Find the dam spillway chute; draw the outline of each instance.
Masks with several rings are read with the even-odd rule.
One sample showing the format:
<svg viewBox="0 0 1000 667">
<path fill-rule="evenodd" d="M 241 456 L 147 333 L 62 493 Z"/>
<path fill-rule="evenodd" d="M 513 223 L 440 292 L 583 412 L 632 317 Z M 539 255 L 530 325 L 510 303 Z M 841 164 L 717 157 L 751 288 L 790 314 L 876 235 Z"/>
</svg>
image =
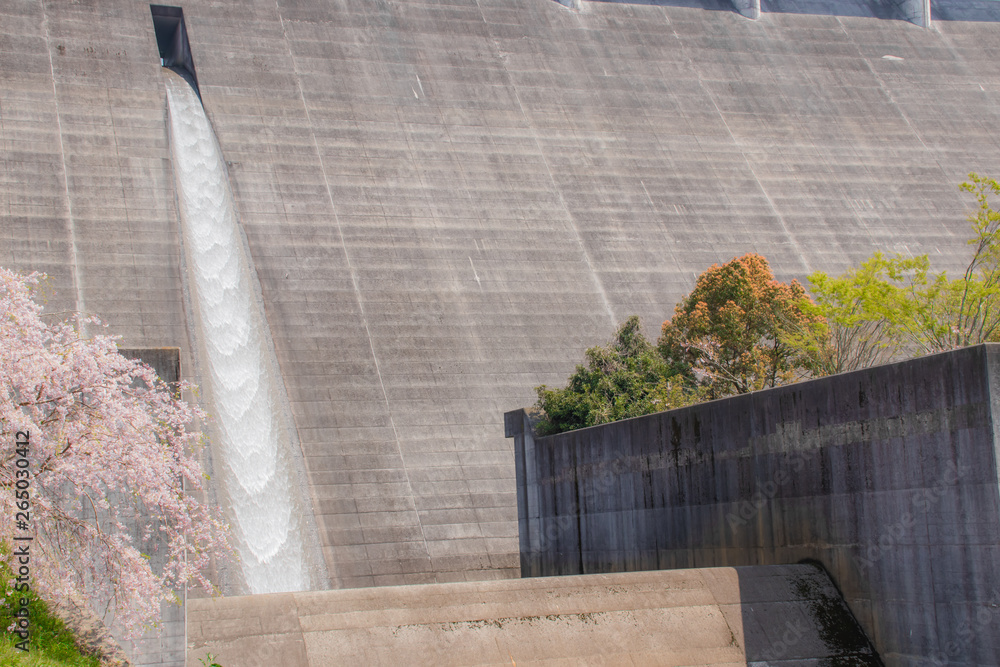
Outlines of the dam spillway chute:
<svg viewBox="0 0 1000 667">
<path fill-rule="evenodd" d="M 190 298 L 194 344 L 206 404 L 215 421 L 211 428 L 214 464 L 222 479 L 220 492 L 230 515 L 247 592 L 264 593 L 310 589 L 311 569 L 307 545 L 306 501 L 298 496 L 294 430 L 272 346 L 252 260 L 237 215 L 222 153 L 191 77 L 170 68 L 163 68 L 169 116 L 170 141 L 184 249 L 186 289 Z"/>
</svg>

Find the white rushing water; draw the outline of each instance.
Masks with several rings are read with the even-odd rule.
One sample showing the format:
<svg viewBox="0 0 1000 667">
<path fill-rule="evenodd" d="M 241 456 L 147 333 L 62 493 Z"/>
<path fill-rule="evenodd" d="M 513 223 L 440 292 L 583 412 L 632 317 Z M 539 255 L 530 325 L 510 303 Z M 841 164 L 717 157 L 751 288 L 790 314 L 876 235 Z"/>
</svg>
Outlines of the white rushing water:
<svg viewBox="0 0 1000 667">
<path fill-rule="evenodd" d="M 215 419 L 216 467 L 222 467 L 223 486 L 235 521 L 233 527 L 246 583 L 252 593 L 304 590 L 308 587 L 301 528 L 289 462 L 291 417 L 285 411 L 267 326 L 259 299 L 257 280 L 239 224 L 221 151 L 200 99 L 190 85 L 177 74 L 165 68 L 173 163 L 178 195 L 189 290 L 195 317 L 203 388 Z"/>
</svg>

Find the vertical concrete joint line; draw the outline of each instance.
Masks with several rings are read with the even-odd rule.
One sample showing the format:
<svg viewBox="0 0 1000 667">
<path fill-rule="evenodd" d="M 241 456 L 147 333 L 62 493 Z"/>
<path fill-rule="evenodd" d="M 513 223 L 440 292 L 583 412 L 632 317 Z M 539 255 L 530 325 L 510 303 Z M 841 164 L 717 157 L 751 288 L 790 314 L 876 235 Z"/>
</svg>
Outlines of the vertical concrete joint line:
<svg viewBox="0 0 1000 667">
<path fill-rule="evenodd" d="M 609 317 L 612 327 L 617 327 L 618 323 L 599 274 L 596 270 L 588 249 L 574 217 L 566 201 L 561 188 L 555 179 L 553 171 L 538 137 L 537 129 L 531 121 L 525 110 L 513 78 L 507 69 L 507 65 L 502 56 L 503 52 L 486 19 L 479 0 L 476 0 L 476 5 L 494 47 L 494 51 L 508 81 L 516 103 L 522 118 L 541 159 L 552 187 L 557 194 L 562 208 L 565 212 L 569 223 L 601 300 Z"/>
<path fill-rule="evenodd" d="M 989 408 L 988 412 L 991 431 L 993 437 L 994 451 L 994 465 L 998 486 L 1000 486 L 1000 441 L 1000 377 L 997 372 L 1000 368 L 1000 357 L 995 364 L 990 360 L 1000 356 L 1000 345 L 985 344 L 983 348 L 983 359 L 986 389 Z"/>
<path fill-rule="evenodd" d="M 62 165 L 64 191 L 66 199 L 70 262 L 72 266 L 72 272 L 76 296 L 75 303 L 75 311 L 82 316 L 85 312 L 85 304 L 77 248 L 77 242 L 74 217 L 68 182 L 68 170 L 67 166 L 57 88 L 51 51 L 47 16 L 43 3 L 41 7 L 43 28 L 52 84 L 53 102 L 55 110 L 60 158 Z M 85 334 L 85 326 L 81 326 L 81 334 Z"/>
<path fill-rule="evenodd" d="M 811 273 L 812 270 L 806 258 L 806 254 L 795 236 L 788 227 L 784 218 L 757 173 L 750 159 L 735 135 L 726 119 L 725 114 L 719 106 L 712 92 L 705 84 L 702 78 L 700 69 L 694 66 L 694 61 L 687 55 L 682 38 L 673 30 L 674 36 L 681 46 L 685 58 L 697 75 L 699 86 L 711 103 L 713 108 L 721 121 L 735 148 L 744 161 L 754 181 L 767 202 L 768 206 L 777 220 L 785 236 L 794 248 L 796 256 L 804 267 L 806 273 Z"/>
<path fill-rule="evenodd" d="M 881 90 L 924 150 L 931 154 L 942 173 L 949 175 L 949 171 L 943 167 L 937 156 L 937 151 L 932 152 L 924 141 L 919 132 L 895 97 L 883 78 L 872 64 L 871 60 L 865 55 L 861 47 L 853 37 L 838 16 L 837 22 L 841 30 L 852 44 L 872 76 L 878 83 Z M 912 2 L 929 2 L 929 0 L 908 0 Z"/>
<path fill-rule="evenodd" d="M 288 39 L 284 21 L 278 1 L 276 0 L 275 6 L 293 70 L 293 75 L 309 128 L 310 135 L 323 178 L 324 184 L 349 273 L 364 327 L 384 402 L 410 498 L 413 502 L 413 511 L 427 558 L 430 562 L 430 554 L 423 525 L 417 510 L 413 488 L 403 454 L 400 440 L 382 375 L 377 353 L 367 317 L 359 284 L 340 221 L 324 161 L 313 127 L 311 116 L 298 73 L 296 60 Z"/>
</svg>

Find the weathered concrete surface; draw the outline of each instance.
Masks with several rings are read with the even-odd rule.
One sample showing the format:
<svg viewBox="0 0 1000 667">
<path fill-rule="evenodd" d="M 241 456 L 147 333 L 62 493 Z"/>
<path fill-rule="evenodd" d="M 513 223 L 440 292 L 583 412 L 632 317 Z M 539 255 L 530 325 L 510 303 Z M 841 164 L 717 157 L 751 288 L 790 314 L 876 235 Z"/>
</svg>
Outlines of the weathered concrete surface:
<svg viewBox="0 0 1000 667">
<path fill-rule="evenodd" d="M 841 665 L 879 665 L 867 641 L 825 573 L 812 565 L 777 567 L 725 568 L 393 587 L 196 600 L 190 602 L 188 667 L 196 667 L 208 651 L 222 664 L 244 667 L 326 667 L 330 665 L 745 665 L 751 662 L 813 664 L 822 659 Z"/>
<path fill-rule="evenodd" d="M 868 2 L 766 1 L 760 21 L 694 7 L 584 2 L 577 13 L 549 0 L 464 0 L 385 2 L 370 0 L 185 0 L 183 7 L 202 94 L 227 159 L 304 452 L 316 515 L 338 587 L 515 576 L 518 567 L 512 451 L 497 427 L 503 412 L 534 401 L 533 385 L 562 383 L 586 347 L 607 339 L 617 321 L 637 312 L 653 330 L 706 266 L 752 250 L 766 254 L 783 280 L 818 269 L 836 272 L 878 250 L 924 253 L 951 271 L 964 267 L 967 201 L 955 187 L 969 170 L 1000 174 L 1000 75 L 995 64 L 1000 35 L 996 22 L 937 21 L 932 31 L 898 20 L 876 20 Z M 192 368 L 184 310 L 177 225 L 159 63 L 148 3 L 128 1 L 9 0 L 0 7 L 0 265 L 51 273 L 53 312 L 78 306 L 101 316 L 134 347 L 181 346 L 183 368 Z M 954 16 L 975 20 L 1000 3 L 964 4 Z M 857 16 L 809 15 L 810 6 L 848 6 Z"/>
<path fill-rule="evenodd" d="M 525 425 L 524 411 L 507 413 L 507 430 L 517 440 L 522 575 L 529 576 L 651 569 L 793 563 L 812 558 L 823 563 L 887 664 L 1000 665 L 1000 490 L 998 458 L 1000 419 L 1000 345 L 991 344 L 802 383 L 535 440 Z"/>
</svg>

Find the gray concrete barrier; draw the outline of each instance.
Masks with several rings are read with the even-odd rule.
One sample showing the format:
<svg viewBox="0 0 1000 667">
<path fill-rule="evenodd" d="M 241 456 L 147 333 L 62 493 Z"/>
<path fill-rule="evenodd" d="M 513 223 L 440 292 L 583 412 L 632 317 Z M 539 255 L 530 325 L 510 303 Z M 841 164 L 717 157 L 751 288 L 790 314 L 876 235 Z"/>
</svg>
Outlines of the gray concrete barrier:
<svg viewBox="0 0 1000 667">
<path fill-rule="evenodd" d="M 792 563 L 814 558 L 826 567 L 887 664 L 1000 664 L 1000 492 L 998 488 L 997 417 L 1000 413 L 1000 345 L 983 345 L 543 438 L 534 437 L 525 411 L 506 413 L 506 432 L 515 439 L 522 576 Z"/>
</svg>

